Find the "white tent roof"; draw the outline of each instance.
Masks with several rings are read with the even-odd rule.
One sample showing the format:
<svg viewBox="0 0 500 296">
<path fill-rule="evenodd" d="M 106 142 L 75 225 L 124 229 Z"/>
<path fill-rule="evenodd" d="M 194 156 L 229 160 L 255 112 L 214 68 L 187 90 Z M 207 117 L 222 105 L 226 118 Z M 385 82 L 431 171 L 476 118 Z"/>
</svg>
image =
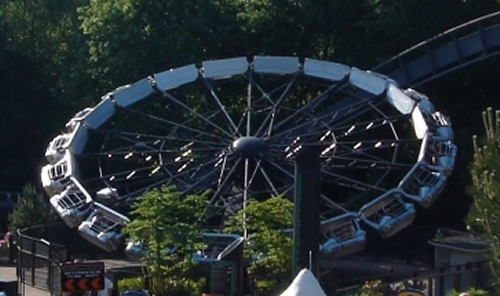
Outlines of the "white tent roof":
<svg viewBox="0 0 500 296">
<path fill-rule="evenodd" d="M 326 295 L 315 277 L 312 272 L 305 268 L 298 273 L 298 274 L 287 289 L 279 296 L 326 296 Z"/>
</svg>

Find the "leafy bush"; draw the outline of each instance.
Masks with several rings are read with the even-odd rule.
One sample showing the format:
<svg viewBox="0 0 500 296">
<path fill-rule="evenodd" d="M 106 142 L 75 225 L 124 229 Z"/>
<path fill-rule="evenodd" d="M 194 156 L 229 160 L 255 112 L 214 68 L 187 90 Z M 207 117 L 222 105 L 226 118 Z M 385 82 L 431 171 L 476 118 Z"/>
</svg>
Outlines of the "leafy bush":
<svg viewBox="0 0 500 296">
<path fill-rule="evenodd" d="M 133 277 L 131 278 L 125 278 L 118 281 L 118 291 L 120 295 L 125 291 L 128 290 L 139 290 L 144 288 L 144 278 L 142 277 Z"/>
<path fill-rule="evenodd" d="M 282 230 L 292 228 L 293 222 L 293 203 L 287 199 L 280 197 L 273 197 L 264 201 L 250 200 L 245 210 L 241 210 L 235 215 L 230 217 L 225 226 L 225 231 L 231 233 L 242 233 L 243 228 L 242 226 L 245 221 L 249 234 L 249 241 L 245 246 L 245 257 L 250 259 L 250 264 L 249 269 L 257 280 L 257 288 L 265 295 L 273 295 L 287 287 L 283 283 L 289 282 L 291 275 L 293 242 L 291 234 Z"/>
<path fill-rule="evenodd" d="M 182 196 L 172 188 L 166 185 L 148 192 L 138 198 L 130 213 L 133 217 L 132 221 L 125 226 L 123 230 L 129 237 L 143 242 L 145 254 L 143 261 L 146 265 L 147 273 L 150 277 L 151 290 L 158 296 L 165 295 L 200 295 L 205 280 L 189 277 L 196 268 L 196 264 L 190 256 L 197 251 L 205 248 L 202 235 L 202 229 L 196 225 L 203 216 L 206 209 L 210 208 L 208 204 L 208 197 L 204 195 L 194 195 Z M 127 283 L 131 288 L 139 284 L 131 280 Z M 171 252 L 174 247 L 176 252 Z"/>
</svg>

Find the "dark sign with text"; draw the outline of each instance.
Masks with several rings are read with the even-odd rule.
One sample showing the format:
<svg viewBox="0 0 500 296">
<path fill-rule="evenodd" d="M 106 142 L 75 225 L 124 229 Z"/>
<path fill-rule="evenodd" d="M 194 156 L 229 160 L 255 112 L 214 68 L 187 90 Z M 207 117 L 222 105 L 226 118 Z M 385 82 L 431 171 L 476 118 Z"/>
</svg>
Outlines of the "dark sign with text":
<svg viewBox="0 0 500 296">
<path fill-rule="evenodd" d="M 66 263 L 61 266 L 61 288 L 63 292 L 75 292 L 94 291 L 103 290 L 105 287 L 104 275 L 105 271 L 103 262 L 88 262 L 83 263 Z"/>
<path fill-rule="evenodd" d="M 233 263 L 228 261 L 213 261 L 211 268 L 211 293 L 213 294 L 232 295 L 234 291 L 234 272 Z"/>
</svg>

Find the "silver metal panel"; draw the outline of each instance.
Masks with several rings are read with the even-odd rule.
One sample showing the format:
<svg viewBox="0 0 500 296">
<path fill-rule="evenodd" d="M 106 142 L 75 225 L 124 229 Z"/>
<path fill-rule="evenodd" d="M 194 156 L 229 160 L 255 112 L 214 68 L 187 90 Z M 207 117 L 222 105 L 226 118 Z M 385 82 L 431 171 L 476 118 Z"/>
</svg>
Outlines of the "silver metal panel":
<svg viewBox="0 0 500 296">
<path fill-rule="evenodd" d="M 169 70 L 155 74 L 154 77 L 157 86 L 160 90 L 164 91 L 176 88 L 187 83 L 195 81 L 198 77 L 199 73 L 198 70 L 194 64 L 190 64 L 182 67 Z"/>
<path fill-rule="evenodd" d="M 146 97 L 152 93 L 153 89 L 148 78 L 146 78 L 133 83 L 119 88 L 109 94 L 115 104 L 119 106 L 124 106 L 122 107 L 128 106 Z"/>
<path fill-rule="evenodd" d="M 84 120 L 86 125 L 90 128 L 95 129 L 102 125 L 105 122 L 113 115 L 115 110 L 114 106 L 109 98 L 105 98 L 90 112 L 86 115 Z"/>
<path fill-rule="evenodd" d="M 203 69 L 204 77 L 209 78 L 224 78 L 242 74 L 246 72 L 249 68 L 249 64 L 246 57 L 237 57 L 235 58 L 223 59 L 219 60 L 209 61 L 204 61 L 202 65 Z"/>
<path fill-rule="evenodd" d="M 415 105 L 415 101 L 409 97 L 402 91 L 394 85 L 390 84 L 387 91 L 386 96 L 387 101 L 392 105 L 400 112 L 403 114 L 407 114 L 411 113 Z"/>
<path fill-rule="evenodd" d="M 411 116 L 413 121 L 413 125 L 415 132 L 416 137 L 419 139 L 423 139 L 423 138 L 426 134 L 428 131 L 428 127 L 422 111 L 417 107 L 418 108 L 414 108 L 414 109 Z"/>
<path fill-rule="evenodd" d="M 91 107 L 87 107 L 82 110 L 78 111 L 66 124 L 66 128 L 71 132 L 73 131 L 77 124 L 81 122 L 85 117 L 88 113 L 92 111 L 92 109 Z"/>
<path fill-rule="evenodd" d="M 334 81 L 338 81 L 343 79 L 351 71 L 350 67 L 342 64 L 331 62 L 312 59 L 306 59 L 304 65 L 304 74 L 310 76 L 329 80 Z"/>
<path fill-rule="evenodd" d="M 287 74 L 292 74 L 297 72 L 299 68 L 299 61 L 297 57 L 281 57 L 259 56 L 254 56 L 253 67 L 254 72 L 259 73 L 276 74 L 280 75 Z"/>
<path fill-rule="evenodd" d="M 80 154 L 83 150 L 88 140 L 88 132 L 87 127 L 80 123 L 78 123 L 74 129 L 73 133 L 71 134 L 71 138 L 68 144 L 68 149 L 75 154 Z"/>
<path fill-rule="evenodd" d="M 52 189 L 51 184 L 51 180 L 49 175 L 49 171 L 53 166 L 52 164 L 48 164 L 44 166 L 43 166 L 40 174 L 41 184 L 44 189 L 49 196 L 52 196 L 57 193 L 55 192 Z"/>
<path fill-rule="evenodd" d="M 366 91 L 375 95 L 381 94 L 385 91 L 387 82 L 384 78 L 366 71 L 360 70 L 356 68 L 352 68 L 349 78 L 350 83 L 355 86 Z"/>
</svg>

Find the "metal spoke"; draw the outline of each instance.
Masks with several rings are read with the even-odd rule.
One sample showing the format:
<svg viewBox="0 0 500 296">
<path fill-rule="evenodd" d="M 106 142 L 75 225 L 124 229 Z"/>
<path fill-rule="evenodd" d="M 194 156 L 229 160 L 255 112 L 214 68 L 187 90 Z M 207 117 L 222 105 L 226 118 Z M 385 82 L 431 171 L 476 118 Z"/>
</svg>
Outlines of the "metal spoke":
<svg viewBox="0 0 500 296">
<path fill-rule="evenodd" d="M 273 128 L 273 126 L 276 114 L 279 110 L 278 109 L 283 103 L 288 94 L 291 90 L 293 85 L 294 85 L 299 74 L 295 74 L 293 78 L 286 86 L 284 90 L 280 95 L 279 99 L 274 103 L 273 103 L 271 111 L 268 114 L 258 129 L 255 134 L 255 135 L 264 136 L 262 135 L 261 135 L 262 131 L 265 127 L 266 124 L 268 124 L 267 131 L 265 134 L 265 136 L 269 137 Z"/>
<path fill-rule="evenodd" d="M 205 122 L 206 123 L 230 138 L 234 137 L 233 136 L 233 135 L 219 126 L 214 123 L 204 116 L 200 114 L 195 110 L 186 105 L 167 92 L 163 92 L 161 91 L 166 98 L 167 98 L 176 104 L 177 104 L 188 111 L 189 113 Z"/>
<path fill-rule="evenodd" d="M 194 132 L 200 135 L 202 135 L 216 139 L 220 139 L 218 137 L 213 134 L 206 132 L 203 131 L 196 128 L 185 125 L 184 124 L 175 122 L 162 118 L 149 114 L 141 112 L 137 110 L 133 110 L 128 108 L 123 108 L 126 109 L 129 113 L 137 115 L 150 120 L 156 125 L 163 128 L 168 131 L 170 129 L 168 129 L 162 125 L 159 125 L 160 123 L 167 124 L 170 126 L 175 127 L 179 127 L 188 131 Z"/>
<path fill-rule="evenodd" d="M 233 129 L 233 135 L 236 135 L 241 136 L 241 135 L 238 130 L 238 129 L 230 116 L 227 112 L 225 106 L 224 106 L 215 92 L 212 86 L 208 81 L 208 80 L 204 78 L 203 81 L 204 79 L 205 84 L 214 100 L 215 100 L 220 110 L 224 115 L 225 118 Z"/>
<path fill-rule="evenodd" d="M 347 79 L 346 77 L 344 80 L 337 83 L 330 87 L 305 105 L 296 110 L 289 116 L 280 121 L 272 130 L 276 130 L 286 124 L 289 124 L 290 120 L 292 120 L 296 118 L 300 115 L 310 112 L 316 108 L 319 105 L 329 98 L 330 94 L 331 94 L 339 89 Z"/>
<path fill-rule="evenodd" d="M 279 195 L 278 191 L 271 180 L 271 179 L 265 171 L 260 165 L 260 160 L 259 163 L 258 167 L 261 173 L 264 177 L 266 181 L 270 187 L 274 195 L 275 196 L 279 196 L 280 194 Z"/>
</svg>

